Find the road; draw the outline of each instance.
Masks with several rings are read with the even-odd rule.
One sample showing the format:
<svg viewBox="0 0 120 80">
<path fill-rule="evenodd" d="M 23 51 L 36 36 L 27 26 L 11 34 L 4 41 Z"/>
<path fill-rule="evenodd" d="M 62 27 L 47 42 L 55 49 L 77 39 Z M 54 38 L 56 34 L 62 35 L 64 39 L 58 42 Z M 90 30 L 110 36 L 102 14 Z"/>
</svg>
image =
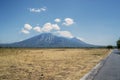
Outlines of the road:
<svg viewBox="0 0 120 80">
<path fill-rule="evenodd" d="M 96 77 L 95 75 L 93 80 L 120 80 L 120 51 L 116 49 L 115 50 L 114 49 L 108 58 L 103 66 L 96 75 Z"/>
</svg>

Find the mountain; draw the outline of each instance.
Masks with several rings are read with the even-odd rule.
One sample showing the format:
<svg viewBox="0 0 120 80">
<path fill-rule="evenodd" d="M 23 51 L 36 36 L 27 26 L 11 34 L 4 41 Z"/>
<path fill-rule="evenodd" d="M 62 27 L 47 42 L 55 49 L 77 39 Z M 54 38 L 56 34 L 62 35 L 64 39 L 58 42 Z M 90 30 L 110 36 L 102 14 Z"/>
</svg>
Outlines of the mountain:
<svg viewBox="0 0 120 80">
<path fill-rule="evenodd" d="M 44 33 L 42 34 L 41 34 L 37 36 L 27 39 L 22 41 L 9 44 L 1 44 L 0 46 L 3 47 L 31 47 L 35 48 L 42 47 L 40 48 L 53 47 L 94 47 L 94 45 L 88 44 L 74 37 L 75 38 L 69 38 L 61 37 L 54 35 L 50 33 Z"/>
</svg>

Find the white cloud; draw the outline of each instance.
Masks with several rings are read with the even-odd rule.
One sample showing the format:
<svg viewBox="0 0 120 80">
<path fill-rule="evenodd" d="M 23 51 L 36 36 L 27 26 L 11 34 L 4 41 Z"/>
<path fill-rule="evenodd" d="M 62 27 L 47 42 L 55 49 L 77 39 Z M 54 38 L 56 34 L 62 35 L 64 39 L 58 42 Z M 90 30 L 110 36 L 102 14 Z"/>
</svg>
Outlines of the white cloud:
<svg viewBox="0 0 120 80">
<path fill-rule="evenodd" d="M 29 30 L 33 29 L 31 28 L 33 27 L 29 24 L 25 24 L 24 27 L 24 29 Z"/>
<path fill-rule="evenodd" d="M 41 28 L 38 26 L 37 26 L 32 29 L 38 32 L 41 32 Z"/>
<path fill-rule="evenodd" d="M 85 41 L 85 39 L 80 37 L 78 37 L 76 38 L 82 41 Z"/>
<path fill-rule="evenodd" d="M 46 11 L 46 7 L 44 7 L 39 9 L 41 9 L 41 11 Z"/>
<path fill-rule="evenodd" d="M 21 32 L 25 34 L 29 34 L 30 32 L 28 30 L 22 29 L 22 31 Z"/>
<path fill-rule="evenodd" d="M 42 29 L 43 32 L 50 32 L 52 30 L 60 30 L 60 27 L 56 24 L 47 23 L 45 24 L 44 25 Z"/>
<path fill-rule="evenodd" d="M 38 13 L 43 12 L 47 10 L 46 7 L 41 7 L 43 8 L 30 8 L 29 11 L 31 12 Z"/>
<path fill-rule="evenodd" d="M 42 29 L 42 31 L 46 32 L 50 32 L 53 28 L 52 29 L 52 24 L 51 23 L 48 23 L 44 24 L 44 25 Z"/>
<path fill-rule="evenodd" d="M 54 33 L 59 35 L 58 36 L 66 37 L 69 38 L 73 38 L 74 36 L 70 33 L 72 32 L 66 31 L 58 31 Z"/>
<path fill-rule="evenodd" d="M 65 21 L 63 24 L 63 25 L 68 26 L 69 26 L 75 23 L 73 19 L 69 18 L 65 18 L 64 22 Z"/>
<path fill-rule="evenodd" d="M 57 18 L 53 21 L 60 23 L 58 22 L 61 22 L 61 19 Z"/>
<path fill-rule="evenodd" d="M 52 24 L 52 28 L 55 30 L 60 30 L 60 27 L 56 24 Z"/>
<path fill-rule="evenodd" d="M 40 9 L 30 8 L 30 12 L 41 12 L 41 10 Z"/>
<path fill-rule="evenodd" d="M 31 29 L 32 30 L 33 30 L 37 32 L 43 32 L 41 33 L 48 32 L 53 32 L 54 31 L 61 36 L 71 38 L 74 36 L 68 31 L 59 31 L 61 30 L 58 24 L 53 24 L 49 22 L 47 23 L 46 23 L 42 26 L 44 27 L 39 27 L 39 25 L 38 23 L 36 27 L 33 27 L 29 24 L 24 24 L 24 27 L 21 32 L 25 34 L 29 34 Z M 73 24 L 74 24 L 74 20 L 70 18 L 65 18 L 63 25 L 69 26 Z M 53 21 L 57 22 L 61 22 L 61 19 L 57 18 Z M 43 8 L 40 8 L 40 10 L 39 8 L 37 12 L 39 12 L 39 10 L 45 11 L 47 9 Z M 31 11 L 35 11 L 34 7 L 32 10 L 31 8 Z"/>
</svg>

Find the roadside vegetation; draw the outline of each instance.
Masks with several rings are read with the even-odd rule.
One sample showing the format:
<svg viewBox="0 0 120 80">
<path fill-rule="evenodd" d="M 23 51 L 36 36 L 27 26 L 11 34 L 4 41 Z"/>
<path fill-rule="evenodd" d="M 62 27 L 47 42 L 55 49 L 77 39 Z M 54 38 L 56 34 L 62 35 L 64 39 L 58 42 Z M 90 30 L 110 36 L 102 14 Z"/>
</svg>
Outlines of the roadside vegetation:
<svg viewBox="0 0 120 80">
<path fill-rule="evenodd" d="M 120 38 L 117 42 L 117 48 L 120 49 Z"/>
<path fill-rule="evenodd" d="M 78 80 L 94 67 L 97 63 L 107 56 L 110 50 L 106 49 L 63 49 L 65 48 L 59 49 L 25 49 L 15 48 L 17 49 L 11 48 L 0 48 L 0 80 Z"/>
</svg>

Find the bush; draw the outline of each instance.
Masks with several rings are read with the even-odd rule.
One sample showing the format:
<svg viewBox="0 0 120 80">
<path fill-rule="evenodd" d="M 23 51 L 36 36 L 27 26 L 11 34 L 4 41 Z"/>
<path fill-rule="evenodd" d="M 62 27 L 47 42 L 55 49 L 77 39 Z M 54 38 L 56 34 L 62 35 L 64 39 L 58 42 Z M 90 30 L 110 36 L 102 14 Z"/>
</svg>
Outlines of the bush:
<svg viewBox="0 0 120 80">
<path fill-rule="evenodd" d="M 118 40 L 117 43 L 117 48 L 120 49 L 120 40 Z"/>
<path fill-rule="evenodd" d="M 107 48 L 109 49 L 113 49 L 113 46 L 112 45 L 108 45 Z"/>
</svg>

